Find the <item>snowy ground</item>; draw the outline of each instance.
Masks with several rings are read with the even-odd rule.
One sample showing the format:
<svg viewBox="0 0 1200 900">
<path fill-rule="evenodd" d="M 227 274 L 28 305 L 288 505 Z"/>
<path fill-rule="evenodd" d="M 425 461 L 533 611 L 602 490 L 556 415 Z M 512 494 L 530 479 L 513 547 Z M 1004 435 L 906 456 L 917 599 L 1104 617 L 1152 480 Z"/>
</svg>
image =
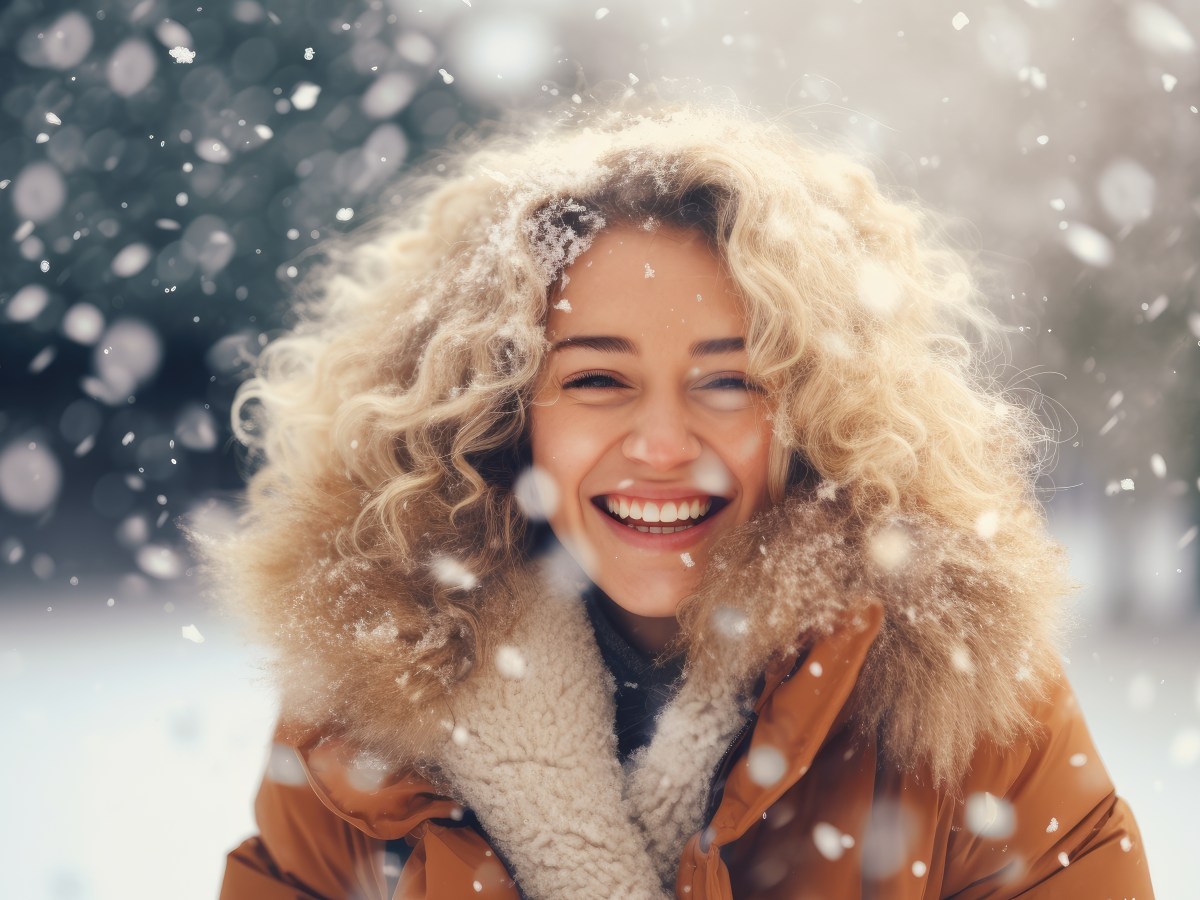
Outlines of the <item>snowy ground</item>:
<svg viewBox="0 0 1200 900">
<path fill-rule="evenodd" d="M 0 824 L 3 896 L 33 900 L 98 900 L 165 897 L 210 900 L 216 896 L 226 851 L 253 830 L 251 802 L 265 759 L 274 702 L 254 667 L 255 654 L 241 643 L 231 625 L 184 593 L 164 594 L 114 603 L 79 588 L 66 596 L 42 594 L 0 597 L 0 711 L 7 735 L 0 786 L 6 812 Z M 1140 820 L 1160 900 L 1198 897 L 1200 829 L 1196 823 L 1200 780 L 1200 626 L 1174 626 L 1156 631 L 1120 632 L 1101 628 L 1078 633 L 1069 652 L 1069 670 L 1108 768 Z M 182 636 L 186 625 L 194 625 L 205 640 L 199 644 Z"/>
</svg>

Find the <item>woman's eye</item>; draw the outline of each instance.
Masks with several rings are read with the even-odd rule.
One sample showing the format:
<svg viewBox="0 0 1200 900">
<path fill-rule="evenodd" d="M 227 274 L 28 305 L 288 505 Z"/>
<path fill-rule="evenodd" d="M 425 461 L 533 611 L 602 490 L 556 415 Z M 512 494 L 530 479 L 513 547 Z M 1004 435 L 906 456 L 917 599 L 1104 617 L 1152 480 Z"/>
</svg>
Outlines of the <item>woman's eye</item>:
<svg viewBox="0 0 1200 900">
<path fill-rule="evenodd" d="M 763 393 L 763 387 L 740 376 L 727 375 L 717 377 L 701 386 L 704 389 L 731 390 L 752 393 Z"/>
<path fill-rule="evenodd" d="M 758 390 L 757 386 L 751 384 L 742 378 L 734 376 L 722 376 L 711 381 L 702 386 L 706 389 L 732 389 L 750 391 L 754 391 Z"/>
<path fill-rule="evenodd" d="M 571 379 L 563 384 L 563 389 L 584 388 L 613 388 L 622 386 L 616 379 L 609 375 L 602 373 L 587 373 Z"/>
</svg>

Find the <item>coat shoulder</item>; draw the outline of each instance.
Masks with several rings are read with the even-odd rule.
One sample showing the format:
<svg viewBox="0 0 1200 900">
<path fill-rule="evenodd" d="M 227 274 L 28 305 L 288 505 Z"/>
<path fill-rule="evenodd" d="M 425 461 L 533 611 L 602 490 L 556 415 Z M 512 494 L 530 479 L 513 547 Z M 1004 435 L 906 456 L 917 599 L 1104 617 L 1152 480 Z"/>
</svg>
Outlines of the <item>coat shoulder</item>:
<svg viewBox="0 0 1200 900">
<path fill-rule="evenodd" d="M 1034 728 L 1007 745 L 984 739 L 976 749 L 959 792 L 944 797 L 943 818 L 949 820 L 945 886 L 948 893 L 983 897 L 988 889 L 1008 897 L 1030 890 L 1032 896 L 1153 896 L 1141 834 L 1126 802 L 1119 796 L 1095 746 L 1078 701 L 1064 673 L 1060 669 L 1048 680 L 1045 694 L 1029 706 Z"/>
</svg>

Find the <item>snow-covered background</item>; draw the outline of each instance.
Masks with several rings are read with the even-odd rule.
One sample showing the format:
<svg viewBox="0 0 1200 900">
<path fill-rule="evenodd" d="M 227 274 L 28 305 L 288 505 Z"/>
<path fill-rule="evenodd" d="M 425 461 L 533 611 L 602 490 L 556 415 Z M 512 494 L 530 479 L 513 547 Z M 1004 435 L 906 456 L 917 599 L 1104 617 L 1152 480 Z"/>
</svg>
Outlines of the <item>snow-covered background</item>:
<svg viewBox="0 0 1200 900">
<path fill-rule="evenodd" d="M 43 898 L 214 896 L 226 850 L 251 830 L 250 804 L 264 759 L 273 701 L 254 673 L 254 652 L 202 602 L 176 523 L 186 513 L 224 514 L 241 481 L 226 421 L 231 395 L 262 344 L 281 326 L 286 297 L 322 239 L 406 203 L 398 175 L 469 126 L 509 108 L 586 107 L 592 92 L 641 91 L 665 78 L 754 104 L 820 140 L 849 141 L 874 155 L 883 182 L 949 213 L 955 235 L 990 273 L 985 285 L 998 316 L 1012 327 L 1011 389 L 1041 393 L 1045 417 L 1061 424 L 1056 464 L 1039 485 L 1054 531 L 1069 545 L 1082 591 L 1069 668 L 1108 766 L 1141 820 L 1161 897 L 1199 897 L 1200 677 L 1196 552 L 1200 510 L 1200 166 L 1200 7 L 1189 0 L 805 0 L 603 0 L 334 0 L 9 2 L 0 9 L 0 700 L 7 738 L 0 775 L 0 896 Z"/>
</svg>

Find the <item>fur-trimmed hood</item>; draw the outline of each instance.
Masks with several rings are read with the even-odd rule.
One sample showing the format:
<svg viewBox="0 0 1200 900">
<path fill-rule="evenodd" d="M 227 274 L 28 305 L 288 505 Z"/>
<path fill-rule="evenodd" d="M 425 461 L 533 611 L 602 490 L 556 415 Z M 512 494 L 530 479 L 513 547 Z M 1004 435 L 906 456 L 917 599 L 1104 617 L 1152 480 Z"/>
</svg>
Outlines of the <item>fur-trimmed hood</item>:
<svg viewBox="0 0 1200 900">
<path fill-rule="evenodd" d="M 414 767 L 474 810 L 530 897 L 591 896 L 660 897 L 671 883 L 683 843 L 701 827 L 712 771 L 749 714 L 756 682 L 768 668 L 837 633 L 865 629 L 875 634 L 842 712 L 860 733 L 874 735 L 885 764 L 926 772 L 933 783 L 953 790 L 981 739 L 1004 745 L 1032 726 L 1028 711 L 1052 672 L 1062 572 L 1014 571 L 996 541 L 913 514 L 863 527 L 828 486 L 816 495 L 796 495 L 724 536 L 708 562 L 700 589 L 680 614 L 690 649 L 683 684 L 659 719 L 655 738 L 622 768 L 616 759 L 611 678 L 603 666 L 582 603 L 580 574 L 553 554 L 463 589 L 479 590 L 511 613 L 493 654 L 464 675 L 449 672 L 438 695 L 407 690 L 405 665 L 420 642 L 444 640 L 451 625 L 420 592 L 420 582 L 391 579 L 368 559 L 326 556 L 243 606 L 274 647 L 285 717 L 298 731 L 317 726 L 360 748 L 364 767 Z M 425 630 L 409 636 L 396 625 L 399 610 L 409 622 L 414 610 L 429 610 Z"/>
</svg>

